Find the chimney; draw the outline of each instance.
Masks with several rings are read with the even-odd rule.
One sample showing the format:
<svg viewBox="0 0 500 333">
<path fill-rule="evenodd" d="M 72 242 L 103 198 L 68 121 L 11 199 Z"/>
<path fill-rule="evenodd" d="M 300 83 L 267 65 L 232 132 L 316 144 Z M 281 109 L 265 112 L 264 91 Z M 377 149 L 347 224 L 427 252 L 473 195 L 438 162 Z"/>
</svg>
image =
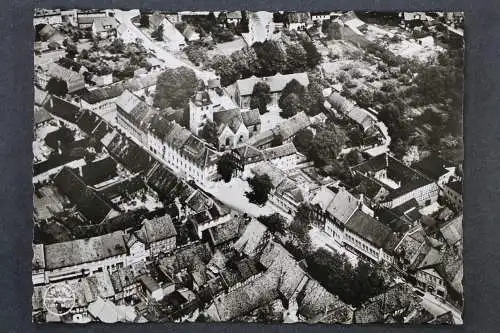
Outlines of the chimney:
<svg viewBox="0 0 500 333">
<path fill-rule="evenodd" d="M 54 107 L 53 102 L 53 98 L 51 95 L 50 101 L 50 105 L 51 109 Z"/>
<path fill-rule="evenodd" d="M 359 205 L 362 206 L 364 202 L 364 195 L 362 193 L 359 195 L 359 199 L 358 202 L 359 200 Z"/>
<path fill-rule="evenodd" d="M 386 167 L 388 167 L 388 154 L 386 153 L 385 155 Z"/>
</svg>

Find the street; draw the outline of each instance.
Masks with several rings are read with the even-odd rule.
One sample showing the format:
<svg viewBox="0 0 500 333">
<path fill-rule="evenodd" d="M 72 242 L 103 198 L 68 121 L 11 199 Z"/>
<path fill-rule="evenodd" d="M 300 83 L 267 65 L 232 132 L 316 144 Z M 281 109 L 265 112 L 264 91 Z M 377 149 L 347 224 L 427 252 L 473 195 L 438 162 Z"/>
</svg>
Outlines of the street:
<svg viewBox="0 0 500 333">
<path fill-rule="evenodd" d="M 116 9 L 114 12 L 115 18 L 126 27 L 125 32 L 133 36 L 126 39 L 140 39 L 146 49 L 153 50 L 157 58 L 163 60 L 166 67 L 173 68 L 184 66 L 192 69 L 196 74 L 198 78 L 206 82 L 209 79 L 215 77 L 214 72 L 204 71 L 197 68 L 193 65 L 185 62 L 177 58 L 169 52 L 155 43 L 139 29 L 135 26 L 131 20 L 134 17 L 138 15 L 138 11 L 134 10 L 130 11 L 125 11 Z"/>
<path fill-rule="evenodd" d="M 450 311 L 452 312 L 455 323 L 460 324 L 464 324 L 462 319 L 461 314 L 456 308 L 449 304 L 442 301 L 431 294 L 426 292 L 422 298 L 421 305 L 434 315 L 437 316 Z"/>
</svg>

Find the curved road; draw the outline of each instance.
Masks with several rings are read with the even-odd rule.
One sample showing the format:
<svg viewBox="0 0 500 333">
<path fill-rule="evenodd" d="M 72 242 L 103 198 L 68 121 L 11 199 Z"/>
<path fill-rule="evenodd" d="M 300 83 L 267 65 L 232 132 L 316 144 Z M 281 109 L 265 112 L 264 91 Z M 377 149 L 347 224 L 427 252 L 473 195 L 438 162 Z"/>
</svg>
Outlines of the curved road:
<svg viewBox="0 0 500 333">
<path fill-rule="evenodd" d="M 196 74 L 198 78 L 206 82 L 209 79 L 215 77 L 215 73 L 201 70 L 193 65 L 194 64 L 187 63 L 175 57 L 174 55 L 163 48 L 157 43 L 151 40 L 151 38 L 145 34 L 132 23 L 132 18 L 140 14 L 138 10 L 122 11 L 124 10 L 114 10 L 114 16 L 120 24 L 124 25 L 126 29 L 125 32 L 130 35 L 131 39 L 140 39 L 146 49 L 153 50 L 157 58 L 158 58 L 164 61 L 165 67 L 170 68 L 174 68 L 184 66 L 192 69 Z"/>
</svg>

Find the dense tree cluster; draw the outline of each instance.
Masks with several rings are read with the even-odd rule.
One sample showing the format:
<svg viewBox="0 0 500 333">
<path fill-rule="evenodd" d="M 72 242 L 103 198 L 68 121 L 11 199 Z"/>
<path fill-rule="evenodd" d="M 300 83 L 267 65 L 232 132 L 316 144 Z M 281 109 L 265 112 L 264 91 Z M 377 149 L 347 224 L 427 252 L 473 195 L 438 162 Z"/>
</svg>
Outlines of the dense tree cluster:
<svg viewBox="0 0 500 333">
<path fill-rule="evenodd" d="M 338 295 L 341 300 L 356 307 L 360 306 L 370 298 L 384 292 L 387 287 L 381 272 L 381 267 L 373 267 L 368 264 L 363 262 L 359 262 L 357 267 L 353 267 L 344 255 L 340 255 L 324 249 L 319 249 L 307 255 L 306 259 L 311 276 L 317 280 L 328 290 L 334 294 Z"/>
<path fill-rule="evenodd" d="M 260 77 L 275 75 L 277 73 L 281 73 L 285 74 L 304 71 L 308 69 L 313 68 L 319 63 L 321 56 L 314 45 L 307 36 L 302 36 L 298 41 L 286 44 L 284 48 L 275 41 L 267 40 L 263 42 L 254 43 L 251 47 L 236 51 L 230 56 L 215 56 L 211 63 L 210 67 L 214 68 L 217 74 L 221 76 L 221 84 L 225 86 L 229 85 L 242 78 L 247 78 L 253 75 Z"/>
<path fill-rule="evenodd" d="M 246 195 L 250 202 L 260 206 L 262 206 L 267 202 L 269 194 L 273 187 L 272 182 L 270 178 L 266 173 L 261 175 L 257 175 L 247 180 L 251 188 L 251 192 L 246 192 Z"/>
<path fill-rule="evenodd" d="M 66 81 L 60 79 L 54 78 L 50 78 L 47 83 L 46 88 L 47 91 L 51 94 L 58 96 L 65 96 L 68 92 L 68 87 Z"/>
<path fill-rule="evenodd" d="M 274 214 L 264 216 L 260 216 L 256 219 L 259 221 L 263 224 L 272 232 L 279 232 L 277 233 L 285 234 L 286 230 L 286 221 L 284 217 L 280 214 L 278 213 L 272 213 Z"/>
<path fill-rule="evenodd" d="M 224 154 L 217 162 L 217 171 L 221 176 L 223 180 L 227 183 L 231 180 L 235 167 L 231 157 L 229 154 Z"/>
<path fill-rule="evenodd" d="M 180 67 L 176 68 L 168 69 L 158 76 L 154 99 L 154 106 L 158 107 L 162 109 L 169 107 L 176 108 L 183 108 L 194 93 L 198 85 L 198 80 L 194 71 L 186 67 Z"/>
<path fill-rule="evenodd" d="M 324 125 L 317 128 L 315 137 L 311 143 L 309 151 L 306 154 L 310 160 L 312 160 L 317 167 L 321 167 L 332 164 L 336 161 L 337 156 L 345 144 L 345 131 L 330 125 Z"/>
<path fill-rule="evenodd" d="M 264 113 L 268 112 L 267 106 L 271 101 L 271 95 L 270 88 L 268 84 L 264 82 L 257 82 L 253 88 L 253 91 L 251 97 L 250 104 L 250 108 L 254 109 L 254 107 L 258 109 L 260 114 L 264 114 Z"/>
<path fill-rule="evenodd" d="M 200 133 L 200 137 L 207 141 L 207 142 L 215 147 L 218 147 L 218 138 L 217 127 L 215 123 L 214 122 L 208 121 L 203 127 Z"/>
</svg>

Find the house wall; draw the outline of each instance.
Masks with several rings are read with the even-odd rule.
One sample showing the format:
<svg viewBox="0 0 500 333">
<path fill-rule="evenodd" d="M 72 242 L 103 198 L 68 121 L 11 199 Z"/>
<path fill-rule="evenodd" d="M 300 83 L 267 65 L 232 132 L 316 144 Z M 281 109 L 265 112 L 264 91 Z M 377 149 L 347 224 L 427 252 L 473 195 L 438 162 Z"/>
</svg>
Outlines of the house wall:
<svg viewBox="0 0 500 333">
<path fill-rule="evenodd" d="M 423 270 L 416 271 L 415 277 L 417 281 L 417 285 L 423 289 L 423 290 L 435 295 L 442 297 L 446 297 L 446 288 L 444 284 L 444 280 L 440 277 L 436 275 L 427 272 Z"/>
<path fill-rule="evenodd" d="M 40 24 L 62 24 L 62 16 L 59 14 L 55 15 L 51 15 L 45 16 L 34 17 L 33 24 L 34 26 Z"/>
<path fill-rule="evenodd" d="M 295 153 L 297 154 L 292 154 L 290 155 L 277 158 L 271 159 L 269 161 L 278 168 L 282 170 L 287 170 L 295 168 L 300 162 L 304 161 L 304 156 L 301 154 Z"/>
<path fill-rule="evenodd" d="M 147 134 L 138 128 L 133 124 L 122 114 L 121 113 L 119 109 L 118 108 L 118 112 L 116 114 L 116 118 L 118 126 L 122 128 L 125 132 L 133 136 L 140 142 L 144 144 L 147 144 Z"/>
<path fill-rule="evenodd" d="M 208 120 L 213 121 L 213 105 L 202 106 L 198 106 L 190 100 L 189 103 L 190 125 L 190 129 L 193 134 L 198 135 L 201 130 Z"/>
<path fill-rule="evenodd" d="M 389 208 L 397 207 L 399 205 L 413 198 L 416 199 L 419 205 L 427 205 L 429 200 L 431 204 L 437 200 L 439 192 L 439 186 L 435 183 L 431 183 L 426 185 L 425 185 L 414 190 L 404 194 L 387 202 L 382 203 L 382 206 Z"/>
<path fill-rule="evenodd" d="M 460 210 L 463 209 L 463 198 L 461 194 L 455 191 L 449 187 L 445 185 L 443 188 L 445 196 L 449 201 L 455 208 Z"/>
<path fill-rule="evenodd" d="M 130 266 L 135 264 L 139 262 L 145 262 L 147 257 L 149 257 L 150 253 L 146 248 L 144 244 L 140 242 L 136 242 L 131 246 L 129 250 L 129 254 L 127 257 L 127 265 Z"/>
<path fill-rule="evenodd" d="M 194 180 L 198 184 L 204 186 L 210 185 L 212 181 L 216 179 L 217 175 L 216 164 L 206 167 L 201 167 L 186 158 L 175 148 L 170 146 L 155 136 L 148 132 L 147 139 L 147 147 L 156 158 L 160 160 L 173 170 L 174 172 L 182 174 L 186 178 Z"/>
<path fill-rule="evenodd" d="M 91 274 L 101 269 L 102 270 L 107 269 L 111 272 L 123 267 L 126 266 L 127 257 L 126 254 L 110 257 L 105 259 L 93 262 L 86 263 L 50 270 L 46 270 L 46 283 L 59 280 Z"/>
<path fill-rule="evenodd" d="M 167 253 L 175 249 L 176 245 L 176 237 L 174 236 L 169 238 L 155 242 L 150 244 L 150 255 L 151 257 L 155 257 L 162 253 Z"/>
<path fill-rule="evenodd" d="M 97 103 L 91 104 L 82 99 L 81 102 L 81 108 L 90 110 L 91 111 L 102 117 L 110 113 L 114 113 L 117 111 L 116 102 L 115 104 L 116 98 L 111 98 L 113 99 L 104 100 Z"/>
</svg>

